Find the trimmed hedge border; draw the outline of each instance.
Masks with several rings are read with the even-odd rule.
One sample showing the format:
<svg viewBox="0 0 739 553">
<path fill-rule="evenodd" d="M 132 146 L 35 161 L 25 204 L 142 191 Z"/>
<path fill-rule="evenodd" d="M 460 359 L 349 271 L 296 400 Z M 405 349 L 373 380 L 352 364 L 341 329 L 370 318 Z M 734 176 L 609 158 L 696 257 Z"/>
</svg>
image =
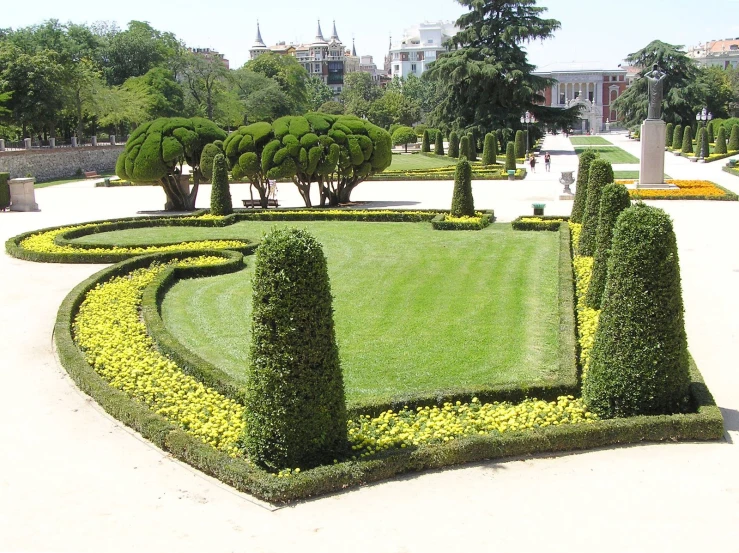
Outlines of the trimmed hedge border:
<svg viewBox="0 0 739 553">
<path fill-rule="evenodd" d="M 734 156 L 739 154 L 739 151 L 734 150 L 723 154 L 715 154 L 711 153 L 708 158 L 704 158 L 704 163 L 710 163 Z M 678 150 L 667 149 L 677 156 L 683 157 L 691 161 L 695 160 L 697 163 L 698 155 L 687 155 Z M 694 140 L 694 143 L 697 147 L 697 144 Z"/>
<path fill-rule="evenodd" d="M 739 177 L 739 165 L 732 167 L 725 165 L 722 167 L 722 171 L 723 171 L 732 175 L 737 176 Z"/>
<path fill-rule="evenodd" d="M 491 224 L 494 217 L 493 212 L 485 212 L 480 216 L 469 221 L 461 222 L 452 222 L 446 220 L 447 214 L 438 214 L 431 222 L 434 230 L 451 231 L 478 230 L 482 230 Z"/>
<path fill-rule="evenodd" d="M 570 218 L 566 216 L 520 216 L 511 223 L 513 230 L 526 231 L 559 231 L 565 229 L 567 226 L 566 223 Z M 541 221 L 526 221 L 523 219 L 535 219 L 533 218 L 541 219 Z M 569 235 L 569 229 L 567 228 L 567 234 Z"/>
<path fill-rule="evenodd" d="M 439 173 L 423 172 L 420 170 L 413 170 L 396 173 L 388 172 L 377 173 L 366 179 L 366 181 L 424 181 L 447 180 L 454 180 L 454 172 L 452 168 L 452 171 Z M 489 180 L 493 181 L 504 180 L 508 180 L 508 176 L 507 172 L 503 171 L 495 173 L 476 171 L 473 167 L 472 176 L 472 180 Z M 515 175 L 515 180 L 522 180 L 526 178 L 527 172 L 525 169 L 517 169 Z M 417 173 L 411 171 L 418 171 Z"/>
</svg>

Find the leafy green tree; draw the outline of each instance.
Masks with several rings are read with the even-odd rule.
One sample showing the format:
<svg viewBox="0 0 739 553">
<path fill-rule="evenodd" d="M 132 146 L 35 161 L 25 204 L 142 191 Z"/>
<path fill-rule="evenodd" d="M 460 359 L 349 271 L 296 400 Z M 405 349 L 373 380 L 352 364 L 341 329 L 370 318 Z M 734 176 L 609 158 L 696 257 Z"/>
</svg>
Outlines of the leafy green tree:
<svg viewBox="0 0 739 553">
<path fill-rule="evenodd" d="M 293 113 L 292 101 L 283 91 L 275 80 L 260 73 L 252 71 L 247 65 L 230 73 L 230 81 L 235 86 L 237 94 L 243 103 L 244 109 L 244 123 L 249 123 L 263 121 L 271 122 L 279 118 Z"/>
<path fill-rule="evenodd" d="M 703 104 L 699 107 L 704 107 L 716 117 L 721 118 L 728 117 L 731 106 L 736 102 L 738 97 L 733 88 L 729 72 L 720 66 L 698 67 L 698 84 L 702 86 L 704 90 Z M 700 106 L 693 106 L 696 108 Z M 711 138 L 709 131 L 709 138 Z"/>
<path fill-rule="evenodd" d="M 683 132 L 683 128 L 681 124 L 677 124 L 674 129 L 672 146 L 673 150 L 680 150 L 682 147 Z"/>
<path fill-rule="evenodd" d="M 727 154 L 726 132 L 723 127 L 719 127 L 718 135 L 715 141 L 714 149 L 714 153 L 719 154 Z"/>
<path fill-rule="evenodd" d="M 492 165 L 497 163 L 497 151 L 496 138 L 493 133 L 488 133 L 485 137 L 482 159 L 482 165 L 487 166 Z"/>
<path fill-rule="evenodd" d="M 420 111 L 418 106 L 414 101 L 410 100 L 400 93 L 391 90 L 386 92 L 381 96 L 370 104 L 367 116 L 370 121 L 379 126 L 386 128 L 395 123 L 405 126 L 410 126 L 420 118 Z"/>
<path fill-rule="evenodd" d="M 417 136 L 414 130 L 410 127 L 405 126 L 401 126 L 396 129 L 392 136 L 392 141 L 394 145 L 404 145 L 406 153 L 408 144 L 417 142 Z"/>
<path fill-rule="evenodd" d="M 683 134 L 683 139 L 681 151 L 684 154 L 688 154 L 693 153 L 692 132 L 692 128 L 689 126 L 685 126 Z"/>
<path fill-rule="evenodd" d="M 295 171 L 294 163 L 291 167 L 286 154 L 281 152 L 278 167 L 270 176 L 269 171 L 275 168 L 274 158 L 281 146 L 280 141 L 275 139 L 271 123 L 257 122 L 239 128 L 224 139 L 224 151 L 231 169 L 233 179 L 239 183 L 244 177 L 250 185 L 258 191 L 262 208 L 268 208 L 269 179 L 279 176 L 292 177 Z"/>
<path fill-rule="evenodd" d="M 324 103 L 319 107 L 318 112 L 333 115 L 340 115 L 344 114 L 344 105 L 339 102 L 331 100 Z"/>
<path fill-rule="evenodd" d="M 441 156 L 445 155 L 443 141 L 443 134 L 437 131 L 435 140 L 434 151 L 435 154 Z"/>
<path fill-rule="evenodd" d="M 320 111 L 321 106 L 334 100 L 334 91 L 320 79 L 316 77 L 309 77 L 306 81 L 307 108 L 312 111 Z"/>
<path fill-rule="evenodd" d="M 286 56 L 268 52 L 246 63 L 245 68 L 273 79 L 279 86 L 282 91 L 290 100 L 291 114 L 303 113 L 309 101 L 307 85 L 309 74 L 293 56 Z"/>
<path fill-rule="evenodd" d="M 461 217 L 465 216 L 472 217 L 475 215 L 474 202 L 471 185 L 471 165 L 463 155 L 456 165 L 454 185 L 452 201 L 450 213 L 451 217 Z"/>
<path fill-rule="evenodd" d="M 593 256 L 595 251 L 597 231 L 599 222 L 599 216 L 602 192 L 606 185 L 614 182 L 614 174 L 611 163 L 602 159 L 596 159 L 591 162 L 587 190 L 587 200 L 578 247 L 579 254 L 585 256 Z"/>
<path fill-rule="evenodd" d="M 515 135 L 515 154 L 518 159 L 525 158 L 526 156 L 526 145 L 524 131 L 518 130 Z"/>
<path fill-rule="evenodd" d="M 508 142 L 506 148 L 506 155 L 505 170 L 507 171 L 512 170 L 516 170 L 516 165 L 515 146 L 513 142 Z"/>
<path fill-rule="evenodd" d="M 147 114 L 152 118 L 181 116 L 185 114 L 184 91 L 183 86 L 176 80 L 172 71 L 164 67 L 159 66 L 151 69 L 143 76 L 129 78 L 125 83 L 126 88 L 140 88 L 147 97 Z"/>
<path fill-rule="evenodd" d="M 186 56 L 186 63 L 184 67 L 184 76 L 187 88 L 192 97 L 208 119 L 213 120 L 216 101 L 219 93 L 225 89 L 225 82 L 228 72 L 219 57 L 191 53 Z"/>
<path fill-rule="evenodd" d="M 452 131 L 449 136 L 449 151 L 448 156 L 452 158 L 459 158 L 459 139 L 458 135 L 456 131 Z"/>
<path fill-rule="evenodd" d="M 587 203 L 588 184 L 590 172 L 590 164 L 597 158 L 597 154 L 594 149 L 586 149 L 579 157 L 579 164 L 577 176 L 575 196 L 571 213 L 570 220 L 575 223 L 582 223 Z"/>
<path fill-rule="evenodd" d="M 223 216 L 231 214 L 233 212 L 231 195 L 228 180 L 228 170 L 225 157 L 221 152 L 214 157 L 212 169 L 212 183 L 210 209 L 211 215 Z"/>
<path fill-rule="evenodd" d="M 345 105 L 345 114 L 354 115 L 360 117 L 368 117 L 371 104 L 382 96 L 382 91 L 377 84 L 368 73 L 362 72 L 347 73 L 344 77 L 344 86 L 340 95 L 340 100 Z"/>
</svg>

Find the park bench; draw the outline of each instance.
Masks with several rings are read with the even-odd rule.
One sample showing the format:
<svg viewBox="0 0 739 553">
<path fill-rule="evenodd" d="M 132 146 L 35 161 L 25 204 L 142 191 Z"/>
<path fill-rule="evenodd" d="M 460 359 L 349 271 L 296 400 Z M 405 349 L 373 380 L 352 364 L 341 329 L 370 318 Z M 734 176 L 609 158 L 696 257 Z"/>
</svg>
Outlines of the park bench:
<svg viewBox="0 0 739 553">
<path fill-rule="evenodd" d="M 261 204 L 259 199 L 245 199 L 242 200 L 244 208 L 260 208 Z M 269 198 L 267 201 L 267 207 L 279 207 L 278 200 Z"/>
<path fill-rule="evenodd" d="M 86 171 L 85 170 L 84 175 L 86 179 L 96 178 L 100 178 L 100 175 L 95 171 Z"/>
</svg>

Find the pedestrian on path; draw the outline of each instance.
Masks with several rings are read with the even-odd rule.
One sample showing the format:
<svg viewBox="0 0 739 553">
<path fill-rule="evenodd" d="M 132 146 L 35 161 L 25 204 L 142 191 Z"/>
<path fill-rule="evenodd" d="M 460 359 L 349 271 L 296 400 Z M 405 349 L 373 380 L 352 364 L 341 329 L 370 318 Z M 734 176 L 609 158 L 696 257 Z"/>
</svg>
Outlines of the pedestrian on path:
<svg viewBox="0 0 739 553">
<path fill-rule="evenodd" d="M 529 160 L 531 172 L 534 173 L 535 173 L 536 158 L 534 154 L 532 153 L 530 156 Z"/>
<path fill-rule="evenodd" d="M 550 172 L 551 164 L 551 157 L 549 152 L 546 152 L 544 158 L 545 164 L 545 168 L 546 172 Z"/>
</svg>

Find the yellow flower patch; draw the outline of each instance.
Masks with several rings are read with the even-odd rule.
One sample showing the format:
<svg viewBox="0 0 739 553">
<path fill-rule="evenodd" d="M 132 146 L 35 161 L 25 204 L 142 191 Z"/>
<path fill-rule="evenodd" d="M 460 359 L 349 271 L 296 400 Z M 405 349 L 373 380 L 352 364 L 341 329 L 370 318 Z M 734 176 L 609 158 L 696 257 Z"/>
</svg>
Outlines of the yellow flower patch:
<svg viewBox="0 0 739 553">
<path fill-rule="evenodd" d="M 629 193 L 631 197 L 647 199 L 652 198 L 663 198 L 673 196 L 692 196 L 721 197 L 727 194 L 712 182 L 704 180 L 679 180 L 667 179 L 665 183 L 677 185 L 678 189 L 665 190 L 653 189 L 630 189 Z M 634 184 L 636 180 L 617 180 L 616 183 L 621 184 Z"/>
<path fill-rule="evenodd" d="M 599 320 L 600 311 L 587 306 L 585 300 L 592 274 L 594 257 L 576 255 L 572 257 L 575 278 L 577 322 L 577 334 L 580 347 L 580 359 L 583 373 L 581 378 L 585 379 L 589 365 L 591 352 Z M 569 222 L 573 244 L 577 244 L 582 228 L 582 224 Z"/>
<path fill-rule="evenodd" d="M 559 222 L 564 222 L 564 219 L 549 219 L 545 220 L 539 217 L 521 217 L 518 221 L 525 223 L 540 223 L 544 222 L 548 223 Z"/>
</svg>

